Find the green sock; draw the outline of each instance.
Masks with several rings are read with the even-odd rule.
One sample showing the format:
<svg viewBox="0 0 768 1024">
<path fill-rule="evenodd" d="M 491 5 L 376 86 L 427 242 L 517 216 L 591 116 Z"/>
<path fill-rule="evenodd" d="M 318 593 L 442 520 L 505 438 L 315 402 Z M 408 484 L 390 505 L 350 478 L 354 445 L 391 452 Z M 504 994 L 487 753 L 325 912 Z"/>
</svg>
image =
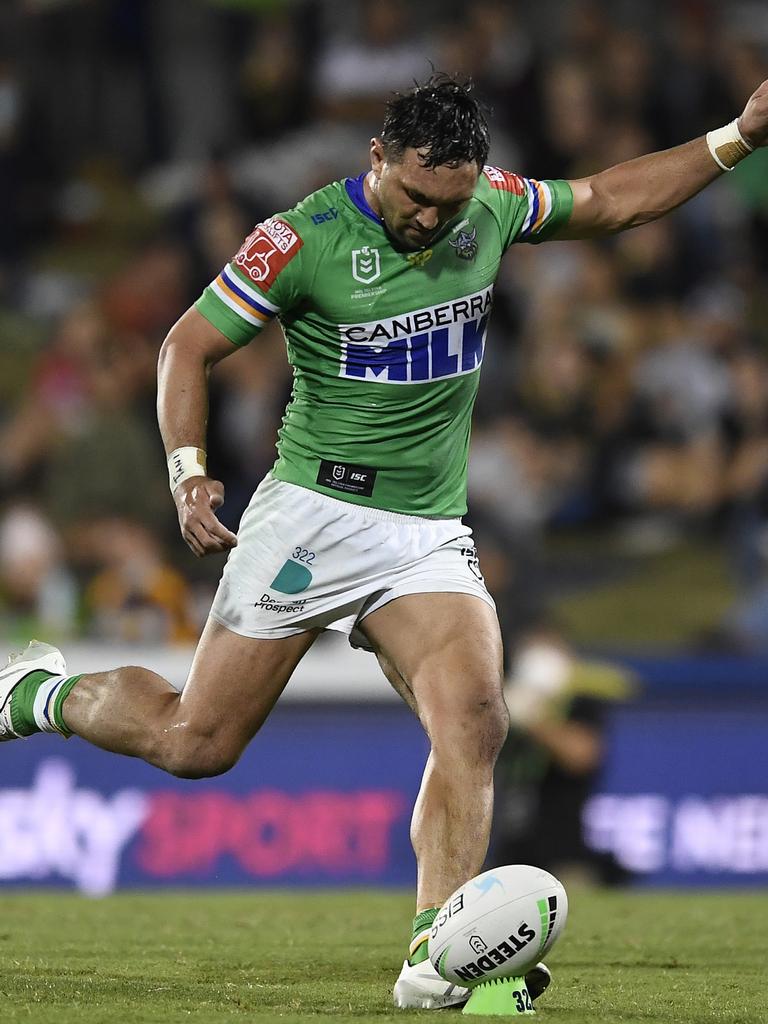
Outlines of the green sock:
<svg viewBox="0 0 768 1024">
<path fill-rule="evenodd" d="M 408 962 L 411 966 L 424 962 L 428 957 L 428 937 L 431 926 L 438 912 L 439 907 L 427 909 L 417 914 L 413 920 L 413 927 L 412 940 L 410 945 Z"/>
<path fill-rule="evenodd" d="M 61 684 L 55 697 L 53 704 L 52 715 L 54 723 L 58 729 L 65 738 L 69 738 L 73 733 L 68 729 L 64 721 L 62 711 L 64 702 L 71 691 L 81 678 L 83 673 L 75 676 L 69 677 Z"/>
<path fill-rule="evenodd" d="M 71 735 L 62 717 L 62 704 L 82 675 L 65 677 L 51 689 L 45 708 L 38 709 L 38 717 L 36 717 L 34 705 L 40 688 L 56 675 L 45 670 L 36 670 L 28 674 L 15 688 L 11 697 L 10 711 L 12 727 L 19 736 L 27 736 L 44 731 L 57 731 L 66 737 Z"/>
</svg>

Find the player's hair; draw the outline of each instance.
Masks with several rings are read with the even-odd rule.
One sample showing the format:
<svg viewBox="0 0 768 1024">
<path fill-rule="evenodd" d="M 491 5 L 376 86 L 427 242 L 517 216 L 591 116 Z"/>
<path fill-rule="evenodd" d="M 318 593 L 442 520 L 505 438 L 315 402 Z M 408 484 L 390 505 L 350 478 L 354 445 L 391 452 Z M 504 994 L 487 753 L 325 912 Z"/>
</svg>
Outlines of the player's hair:
<svg viewBox="0 0 768 1024">
<path fill-rule="evenodd" d="M 400 161 L 406 148 L 410 147 L 427 150 L 420 162 L 426 167 L 431 168 L 443 165 L 454 167 L 467 162 L 476 162 L 481 168 L 486 162 L 490 144 L 489 129 L 484 111 L 472 93 L 472 83 L 460 81 L 444 73 L 434 73 L 426 82 L 416 85 L 406 93 L 397 94 L 388 102 L 381 136 L 386 156 L 394 162 Z"/>
</svg>

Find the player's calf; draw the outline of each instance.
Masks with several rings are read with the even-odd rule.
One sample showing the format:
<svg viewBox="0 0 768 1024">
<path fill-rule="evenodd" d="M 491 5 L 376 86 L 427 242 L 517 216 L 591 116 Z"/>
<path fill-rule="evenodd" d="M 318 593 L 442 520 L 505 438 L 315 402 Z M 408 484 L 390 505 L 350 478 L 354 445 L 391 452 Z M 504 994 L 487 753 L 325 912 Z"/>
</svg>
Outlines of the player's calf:
<svg viewBox="0 0 768 1024">
<path fill-rule="evenodd" d="M 7 667 L 0 671 L 0 741 L 26 737 L 39 732 L 57 733 L 67 738 L 74 733 L 107 750 L 138 757 L 175 776 L 192 779 L 210 777 L 226 772 L 238 761 L 245 741 L 235 729 L 227 728 L 227 716 L 218 716 L 200 724 L 192 714 L 180 714 L 180 695 L 164 680 L 143 668 L 127 668 L 94 675 L 69 675 L 64 657 L 59 650 L 48 644 L 32 641 L 24 652 L 11 656 Z"/>
</svg>

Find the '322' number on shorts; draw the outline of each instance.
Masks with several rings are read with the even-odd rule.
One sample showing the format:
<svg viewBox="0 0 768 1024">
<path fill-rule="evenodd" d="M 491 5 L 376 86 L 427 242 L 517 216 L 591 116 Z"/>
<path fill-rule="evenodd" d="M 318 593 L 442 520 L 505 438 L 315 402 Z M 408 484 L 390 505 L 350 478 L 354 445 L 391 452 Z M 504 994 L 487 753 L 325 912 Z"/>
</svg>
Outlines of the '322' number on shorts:
<svg viewBox="0 0 768 1024">
<path fill-rule="evenodd" d="M 303 547 L 297 546 L 292 553 L 292 558 L 298 561 L 308 564 L 312 564 L 315 558 L 315 553 L 310 551 Z"/>
</svg>

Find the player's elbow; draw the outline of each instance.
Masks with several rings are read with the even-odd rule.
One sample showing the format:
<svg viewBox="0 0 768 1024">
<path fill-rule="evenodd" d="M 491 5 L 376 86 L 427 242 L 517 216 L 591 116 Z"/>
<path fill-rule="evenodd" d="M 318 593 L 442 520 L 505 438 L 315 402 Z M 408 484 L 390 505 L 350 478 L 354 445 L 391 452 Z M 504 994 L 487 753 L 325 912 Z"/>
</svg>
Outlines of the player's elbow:
<svg viewBox="0 0 768 1024">
<path fill-rule="evenodd" d="M 158 368 L 161 375 L 170 368 L 195 371 L 201 369 L 207 372 L 217 362 L 236 351 L 236 346 L 198 312 L 195 307 L 191 307 L 171 328 L 164 340 L 159 353 Z"/>
</svg>

